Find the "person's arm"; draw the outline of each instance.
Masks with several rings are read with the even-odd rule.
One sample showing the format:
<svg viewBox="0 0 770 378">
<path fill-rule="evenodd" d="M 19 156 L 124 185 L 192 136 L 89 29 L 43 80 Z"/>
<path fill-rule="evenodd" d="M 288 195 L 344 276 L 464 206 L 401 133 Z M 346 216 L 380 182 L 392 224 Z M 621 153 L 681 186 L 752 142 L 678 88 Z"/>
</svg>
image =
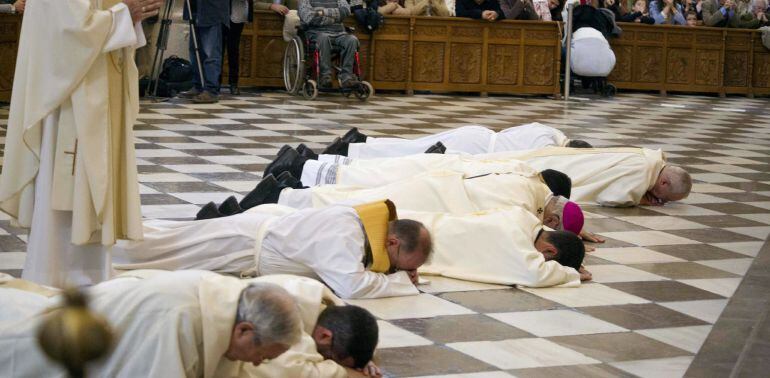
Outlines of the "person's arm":
<svg viewBox="0 0 770 378">
<path fill-rule="evenodd" d="M 573 268 L 563 266 L 555 261 L 545 261 L 541 253 L 536 250 L 534 246 L 526 254 L 527 263 L 526 264 L 529 268 L 526 282 L 522 282 L 523 286 L 534 287 L 550 287 L 554 286 L 571 287 L 579 286 L 581 281 L 581 274 Z M 522 254 L 526 253 L 522 250 Z"/>
<path fill-rule="evenodd" d="M 293 345 L 289 350 L 282 354 L 277 358 L 265 363 L 255 366 L 251 364 L 244 364 L 244 370 L 249 373 L 249 377 L 292 377 L 315 378 L 344 378 L 348 376 L 347 369 L 339 365 L 332 360 L 325 360 L 317 351 L 317 347 L 311 336 L 306 333 L 303 333 L 301 340 L 298 344 Z"/>
<path fill-rule="evenodd" d="M 655 24 L 662 24 L 665 22 L 665 18 L 662 14 L 660 8 L 659 10 L 660 4 L 656 1 L 650 3 L 650 16 L 655 20 Z"/>
<path fill-rule="evenodd" d="M 139 5 L 137 0 L 127 0 L 112 7 L 108 10 L 112 12 L 113 20 L 112 28 L 108 39 L 102 51 L 107 52 L 127 47 L 139 48 L 146 44 L 146 39 L 141 24 L 141 20 L 150 16 L 151 12 L 157 13 L 160 3 L 156 2 L 150 5 Z M 135 11 L 135 7 L 139 7 L 139 19 L 137 20 L 137 15 Z"/>
<path fill-rule="evenodd" d="M 475 6 L 475 2 L 471 0 L 457 0 L 455 5 L 456 9 L 456 17 L 463 17 L 475 19 L 482 19 L 482 11 L 480 8 Z"/>
<path fill-rule="evenodd" d="M 302 24 L 313 25 L 320 25 L 320 21 L 321 17 L 318 17 L 316 13 L 311 5 L 309 0 L 299 0 L 298 5 L 298 15 Z"/>
<path fill-rule="evenodd" d="M 686 20 L 683 13 L 681 6 L 678 4 L 676 6 L 677 12 L 675 12 L 672 16 L 675 25 L 686 25 Z"/>
<path fill-rule="evenodd" d="M 433 16 L 444 17 L 451 17 L 452 15 L 451 11 L 448 8 L 445 0 L 431 0 L 431 11 Z"/>
<path fill-rule="evenodd" d="M 707 0 L 702 3 L 702 18 L 705 26 L 713 26 L 717 24 L 723 20 L 726 14 L 722 12 L 724 8 L 719 8 L 715 2 L 715 0 Z"/>
<path fill-rule="evenodd" d="M 655 24 L 655 20 L 652 18 L 648 16 L 643 16 L 640 18 L 640 22 L 646 24 L 652 25 Z"/>
<path fill-rule="evenodd" d="M 254 9 L 257 10 L 270 10 L 270 6 L 273 4 L 271 0 L 255 0 L 253 4 L 254 4 Z"/>
<path fill-rule="evenodd" d="M 634 13 L 629 12 L 622 16 L 617 20 L 620 22 L 635 22 L 636 19 L 641 17 L 642 16 L 641 12 L 632 12 Z"/>
<path fill-rule="evenodd" d="M 15 14 L 16 12 L 15 7 L 12 5 L 14 4 L 0 4 L 0 14 Z"/>
</svg>

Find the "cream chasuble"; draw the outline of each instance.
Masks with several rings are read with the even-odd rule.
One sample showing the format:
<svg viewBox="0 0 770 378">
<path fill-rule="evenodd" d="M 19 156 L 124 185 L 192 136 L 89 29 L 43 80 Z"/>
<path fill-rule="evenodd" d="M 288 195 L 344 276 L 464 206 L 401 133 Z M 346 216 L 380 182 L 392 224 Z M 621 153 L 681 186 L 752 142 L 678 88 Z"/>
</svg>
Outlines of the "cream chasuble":
<svg viewBox="0 0 770 378">
<path fill-rule="evenodd" d="M 111 245 L 119 238 L 142 239 L 141 217 L 132 129 L 138 110 L 138 88 L 133 46 L 144 41 L 134 31 L 127 8 L 118 0 L 37 0 L 28 4 L 23 23 L 10 112 L 4 164 L 0 184 L 0 208 L 11 215 L 17 225 L 31 228 L 24 277 L 41 283 L 60 285 L 69 279 L 78 284 L 102 280 L 105 263 L 90 264 L 87 260 L 104 260 L 103 251 L 97 247 L 78 248 L 71 246 L 92 243 Z M 67 271 L 88 270 L 82 277 L 74 277 Z"/>
<path fill-rule="evenodd" d="M 579 286 L 580 280 L 578 272 L 571 268 L 565 267 L 554 261 L 545 261 L 543 255 L 535 249 L 534 242 L 542 226 L 538 218 L 521 207 L 487 211 L 466 215 L 405 211 L 400 211 L 401 218 L 421 221 L 429 230 L 433 238 L 433 253 L 429 260 L 419 270 L 420 274 L 437 275 L 478 282 L 509 285 L 520 285 L 532 287 L 565 286 Z"/>
<path fill-rule="evenodd" d="M 642 148 L 608 148 L 580 149 L 551 147 L 545 149 L 537 150 L 479 155 L 480 159 L 519 159 L 525 161 L 538 170 L 554 169 L 569 175 L 572 181 L 572 200 L 581 203 L 597 203 L 604 206 L 620 207 L 637 205 L 646 192 L 655 185 L 658 175 L 665 165 L 665 158 L 662 151 Z"/>
<path fill-rule="evenodd" d="M 328 185 L 302 189 L 284 189 L 279 198 L 279 204 L 291 207 L 300 208 L 310 206 L 318 208 L 345 201 L 357 201 L 366 202 L 386 198 L 394 202 L 398 209 L 407 210 L 464 214 L 478 211 L 515 206 L 520 206 L 542 219 L 545 203 L 551 192 L 543 182 L 538 172 L 532 170 L 524 173 L 489 174 L 471 178 L 465 177 L 462 173 L 450 171 L 436 171 L 424 173 L 411 178 L 375 188 L 364 188 L 342 185 Z"/>
</svg>

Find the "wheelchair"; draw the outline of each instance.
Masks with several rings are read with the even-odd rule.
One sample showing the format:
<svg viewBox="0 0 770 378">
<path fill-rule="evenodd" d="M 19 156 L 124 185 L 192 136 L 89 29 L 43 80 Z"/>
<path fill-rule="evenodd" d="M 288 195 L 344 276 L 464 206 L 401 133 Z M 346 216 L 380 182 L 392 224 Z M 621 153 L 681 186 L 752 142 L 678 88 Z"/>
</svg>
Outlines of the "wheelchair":
<svg viewBox="0 0 770 378">
<path fill-rule="evenodd" d="M 283 79 L 287 92 L 293 95 L 301 94 L 306 100 L 312 100 L 316 98 L 319 92 L 340 92 L 346 97 L 353 95 L 361 101 L 365 101 L 374 94 L 374 87 L 368 82 L 363 80 L 359 86 L 351 88 L 342 88 L 338 79 L 339 88 L 319 88 L 318 83 L 320 72 L 320 55 L 314 44 L 306 36 L 306 28 L 298 27 L 298 32 L 287 45 L 284 55 L 283 64 Z M 331 59 L 334 72 L 338 75 L 341 70 L 339 50 L 335 48 Z M 353 75 L 360 79 L 361 71 L 358 51 L 356 50 L 353 71 Z M 353 33 L 353 28 L 345 27 L 348 33 Z"/>
</svg>

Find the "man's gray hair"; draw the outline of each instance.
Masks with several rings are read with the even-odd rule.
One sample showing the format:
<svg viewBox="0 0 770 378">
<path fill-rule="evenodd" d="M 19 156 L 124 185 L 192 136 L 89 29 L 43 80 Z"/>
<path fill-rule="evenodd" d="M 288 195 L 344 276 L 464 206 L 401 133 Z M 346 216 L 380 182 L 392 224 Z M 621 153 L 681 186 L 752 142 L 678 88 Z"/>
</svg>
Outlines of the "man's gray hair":
<svg viewBox="0 0 770 378">
<path fill-rule="evenodd" d="M 664 169 L 662 173 L 666 175 L 670 184 L 670 193 L 678 196 L 683 195 L 686 197 L 690 193 L 692 186 L 692 180 L 690 174 L 681 167 L 673 165 L 667 165 Z"/>
<path fill-rule="evenodd" d="M 275 284 L 260 282 L 255 282 L 246 287 L 241 293 L 237 310 L 236 323 L 245 322 L 251 323 L 255 330 L 255 336 L 254 341 L 255 345 L 266 345 L 275 343 L 290 346 L 299 342 L 302 334 L 302 322 L 296 301 L 286 290 Z"/>
</svg>

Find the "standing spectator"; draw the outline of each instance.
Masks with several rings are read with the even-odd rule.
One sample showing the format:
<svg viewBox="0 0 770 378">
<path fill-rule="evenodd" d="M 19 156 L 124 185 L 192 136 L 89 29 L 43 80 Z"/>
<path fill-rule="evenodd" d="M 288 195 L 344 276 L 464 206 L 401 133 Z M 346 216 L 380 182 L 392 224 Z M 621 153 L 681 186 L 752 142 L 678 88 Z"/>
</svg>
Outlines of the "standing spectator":
<svg viewBox="0 0 770 378">
<path fill-rule="evenodd" d="M 486 20 L 492 22 L 503 19 L 505 18 L 500 7 L 498 0 L 456 0 L 456 16 L 461 17 Z"/>
<path fill-rule="evenodd" d="M 195 54 L 194 43 L 191 35 L 189 42 L 190 58 L 193 74 L 193 89 L 180 94 L 180 97 L 192 99 L 196 103 L 218 103 L 222 62 L 223 28 L 229 27 L 230 21 L 230 6 L 229 1 L 217 0 L 191 0 L 190 3 L 195 21 L 195 28 L 202 67 L 198 67 L 198 63 Z M 190 21 L 190 15 L 185 6 L 184 19 Z M 199 68 L 203 74 L 203 82 L 200 81 Z"/>
<path fill-rule="evenodd" d="M 681 5 L 672 0 L 653 0 L 650 5 L 650 13 L 656 24 L 686 25 L 686 21 L 684 17 Z"/>
<path fill-rule="evenodd" d="M 240 53 L 239 55 L 240 39 L 245 23 L 253 21 L 253 15 L 254 5 L 253 0 L 230 0 L 230 20 L 229 27 L 222 26 L 223 41 L 222 45 L 226 48 L 228 56 L 228 81 L 230 93 L 234 95 L 239 95 L 240 91 L 238 87 Z M 270 4 L 283 8 L 288 14 L 288 8 L 278 4 Z M 286 13 L 277 12 L 281 15 Z"/>
<path fill-rule="evenodd" d="M 731 19 L 735 17 L 735 12 L 736 4 L 734 0 L 703 0 L 702 9 L 702 18 L 705 26 L 720 27 L 727 27 Z"/>
<path fill-rule="evenodd" d="M 11 14 L 23 14 L 25 6 L 25 0 L 15 0 L 17 1 L 9 0 L 0 0 L 0 14 L 4 13 Z"/>
<path fill-rule="evenodd" d="M 499 0 L 499 5 L 505 19 L 532 20 L 537 20 L 539 17 L 535 10 L 531 0 Z"/>
<path fill-rule="evenodd" d="M 406 9 L 414 16 L 428 16 L 449 17 L 454 16 L 455 3 L 454 0 L 406 0 L 404 4 Z"/>
<path fill-rule="evenodd" d="M 646 0 L 637 0 L 634 4 L 632 11 L 627 13 L 619 18 L 619 21 L 624 22 L 632 22 L 648 24 L 654 24 L 655 20 L 649 16 L 649 14 Z"/>
</svg>

